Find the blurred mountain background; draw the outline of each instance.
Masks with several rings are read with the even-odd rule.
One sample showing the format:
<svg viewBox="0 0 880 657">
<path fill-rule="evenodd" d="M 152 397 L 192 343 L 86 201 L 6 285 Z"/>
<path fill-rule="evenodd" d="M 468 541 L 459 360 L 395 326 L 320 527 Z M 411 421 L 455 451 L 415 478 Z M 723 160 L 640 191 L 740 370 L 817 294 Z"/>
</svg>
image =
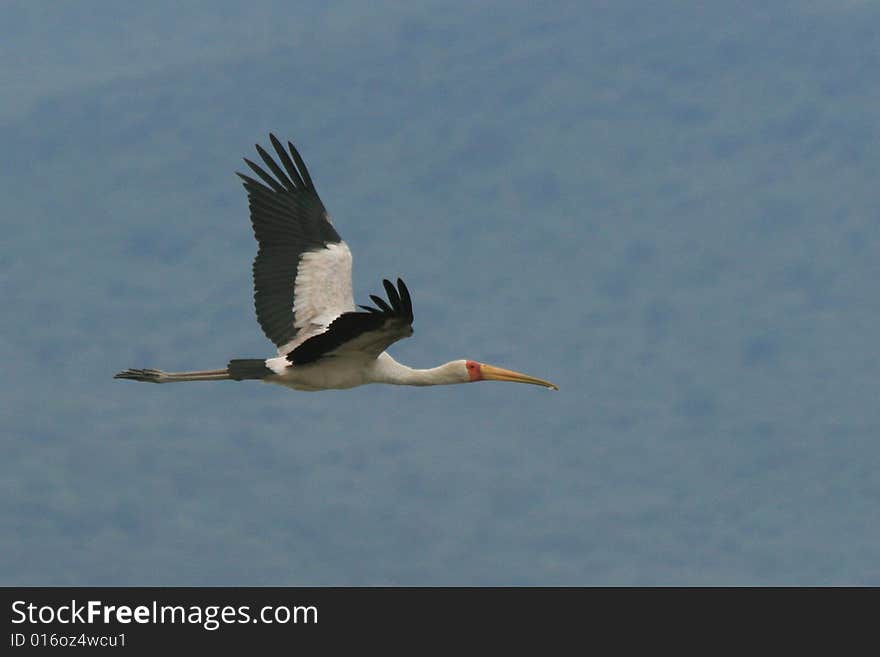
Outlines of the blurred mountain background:
<svg viewBox="0 0 880 657">
<path fill-rule="evenodd" d="M 11 585 L 425 585 L 880 584 L 880 360 L 878 350 L 880 251 L 880 8 L 874 2 L 739 2 L 234 3 L 225 2 L 4 3 L 0 11 L 0 183 L 4 247 L 0 253 L 0 400 L 0 584 Z M 234 174 L 271 131 L 297 144 L 337 227 L 354 252 L 356 300 L 381 289 L 381 278 L 403 276 L 414 294 L 416 336 L 391 348 L 396 358 L 419 368 L 466 356 L 554 380 L 562 391 L 498 384 L 416 389 L 376 386 L 338 392 L 299 393 L 251 382 L 148 386 L 111 379 L 118 369 L 147 366 L 173 370 L 222 367 L 228 358 L 272 355 L 252 313 L 250 266 L 255 250 L 244 192 Z"/>
</svg>

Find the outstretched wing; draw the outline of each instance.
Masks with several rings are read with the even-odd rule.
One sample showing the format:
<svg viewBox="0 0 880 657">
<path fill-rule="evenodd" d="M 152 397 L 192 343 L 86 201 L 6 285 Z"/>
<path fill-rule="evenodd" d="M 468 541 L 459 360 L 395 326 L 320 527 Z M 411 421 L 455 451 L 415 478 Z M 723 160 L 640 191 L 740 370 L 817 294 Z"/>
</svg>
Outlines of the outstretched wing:
<svg viewBox="0 0 880 657">
<path fill-rule="evenodd" d="M 388 297 L 388 302 L 375 295 L 370 296 L 377 307 L 359 306 L 367 312 L 346 312 L 337 317 L 325 331 L 304 341 L 287 355 L 287 360 L 295 365 L 309 363 L 328 356 L 360 355 L 375 358 L 394 342 L 412 335 L 413 310 L 410 294 L 404 282 L 398 278 L 397 290 L 389 280 L 382 280 Z"/>
<path fill-rule="evenodd" d="M 253 264 L 254 300 L 257 319 L 264 333 L 277 347 L 280 355 L 286 354 L 311 337 L 326 330 L 338 316 L 354 310 L 351 277 L 351 253 L 334 228 L 314 186 L 305 164 L 293 144 L 288 142 L 289 153 L 275 136 L 270 133 L 270 139 L 282 167 L 258 144 L 256 150 L 272 175 L 246 157 L 245 162 L 260 180 L 240 173 L 248 196 L 251 220 L 259 248 Z"/>
</svg>

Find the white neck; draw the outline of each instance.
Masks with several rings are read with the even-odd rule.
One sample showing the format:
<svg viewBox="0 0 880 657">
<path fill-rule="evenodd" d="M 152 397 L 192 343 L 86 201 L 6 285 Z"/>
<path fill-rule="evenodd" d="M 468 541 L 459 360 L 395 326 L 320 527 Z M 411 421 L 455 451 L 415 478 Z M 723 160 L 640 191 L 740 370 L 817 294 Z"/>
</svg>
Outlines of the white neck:
<svg viewBox="0 0 880 657">
<path fill-rule="evenodd" d="M 371 382 L 398 385 L 427 386 L 451 384 L 468 382 L 469 378 L 464 360 L 452 361 L 431 369 L 417 369 L 406 366 L 396 361 L 388 353 L 383 353 L 376 360 L 370 374 Z"/>
</svg>

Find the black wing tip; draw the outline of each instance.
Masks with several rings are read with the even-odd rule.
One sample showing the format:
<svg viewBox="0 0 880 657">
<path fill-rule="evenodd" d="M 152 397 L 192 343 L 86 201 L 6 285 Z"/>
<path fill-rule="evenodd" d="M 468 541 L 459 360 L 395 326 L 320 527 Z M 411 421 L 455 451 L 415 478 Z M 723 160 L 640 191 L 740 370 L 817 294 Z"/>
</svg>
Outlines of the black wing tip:
<svg viewBox="0 0 880 657">
<path fill-rule="evenodd" d="M 268 132 L 269 141 L 276 150 L 284 150 L 283 142 L 277 136 L 274 132 Z M 259 150 L 263 148 L 258 142 L 254 144 L 256 150 L 260 151 Z"/>
<path fill-rule="evenodd" d="M 398 277 L 397 284 L 399 294 L 403 308 L 410 318 L 412 319 L 413 315 L 413 311 L 411 297 L 408 289 L 402 278 Z"/>
<path fill-rule="evenodd" d="M 237 171 L 235 171 L 235 175 L 237 175 L 241 180 L 246 189 L 250 191 L 255 188 L 259 188 L 261 189 L 265 187 L 264 185 L 248 174 Z M 246 163 L 248 161 L 245 159 Z"/>
<path fill-rule="evenodd" d="M 388 302 L 376 295 L 370 295 L 371 300 L 375 303 L 377 307 L 359 306 L 359 307 L 372 313 L 378 313 L 396 317 L 404 318 L 411 322 L 413 321 L 413 311 L 411 297 L 407 287 L 402 279 L 398 277 L 396 288 L 391 281 L 387 279 L 383 279 L 382 283 L 388 297 Z"/>
<path fill-rule="evenodd" d="M 254 143 L 254 148 L 277 179 L 270 176 L 261 167 L 244 156 L 243 161 L 264 181 L 265 185 L 253 180 L 258 186 L 265 186 L 276 192 L 286 188 L 288 191 L 295 192 L 301 190 L 317 193 L 313 182 L 303 159 L 292 142 L 288 140 L 286 150 L 283 143 L 273 132 L 269 132 L 269 140 L 286 172 L 281 171 L 275 158 L 259 143 Z"/>
<path fill-rule="evenodd" d="M 277 149 L 282 143 L 272 131 L 268 133 L 270 143 Z M 255 143 L 254 146 L 258 152 L 264 148 L 259 143 Z"/>
<path fill-rule="evenodd" d="M 389 314 L 394 314 L 394 308 L 393 304 L 389 305 L 386 301 L 377 295 L 372 295 L 371 293 L 370 298 L 375 304 L 379 311 Z"/>
</svg>

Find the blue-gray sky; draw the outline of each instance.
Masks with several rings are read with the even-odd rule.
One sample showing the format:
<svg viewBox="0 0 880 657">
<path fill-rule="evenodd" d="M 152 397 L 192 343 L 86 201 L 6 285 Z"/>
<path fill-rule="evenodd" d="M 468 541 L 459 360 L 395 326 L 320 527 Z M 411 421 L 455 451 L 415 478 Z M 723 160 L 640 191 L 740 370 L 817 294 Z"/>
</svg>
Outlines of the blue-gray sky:
<svg viewBox="0 0 880 657">
<path fill-rule="evenodd" d="M 0 255 L 2 446 L 0 469 L 0 583 L 41 585 L 880 584 L 880 359 L 878 355 L 880 252 L 880 10 L 874 2 L 787 2 L 457 3 L 171 3 L 5 3 L 0 11 L 0 130 L 4 249 Z M 414 390 L 380 386 L 310 395 L 250 382 L 147 386 L 110 378 L 130 365 L 183 369 L 223 366 L 228 358 L 271 355 L 252 313 L 250 264 L 255 250 L 243 191 L 233 173 L 270 130 L 298 144 L 337 227 L 354 252 L 356 297 L 379 291 L 381 278 L 403 276 L 414 294 L 416 335 L 392 348 L 396 358 L 419 367 L 468 356 L 557 381 L 560 392 L 497 383 Z"/>
</svg>

